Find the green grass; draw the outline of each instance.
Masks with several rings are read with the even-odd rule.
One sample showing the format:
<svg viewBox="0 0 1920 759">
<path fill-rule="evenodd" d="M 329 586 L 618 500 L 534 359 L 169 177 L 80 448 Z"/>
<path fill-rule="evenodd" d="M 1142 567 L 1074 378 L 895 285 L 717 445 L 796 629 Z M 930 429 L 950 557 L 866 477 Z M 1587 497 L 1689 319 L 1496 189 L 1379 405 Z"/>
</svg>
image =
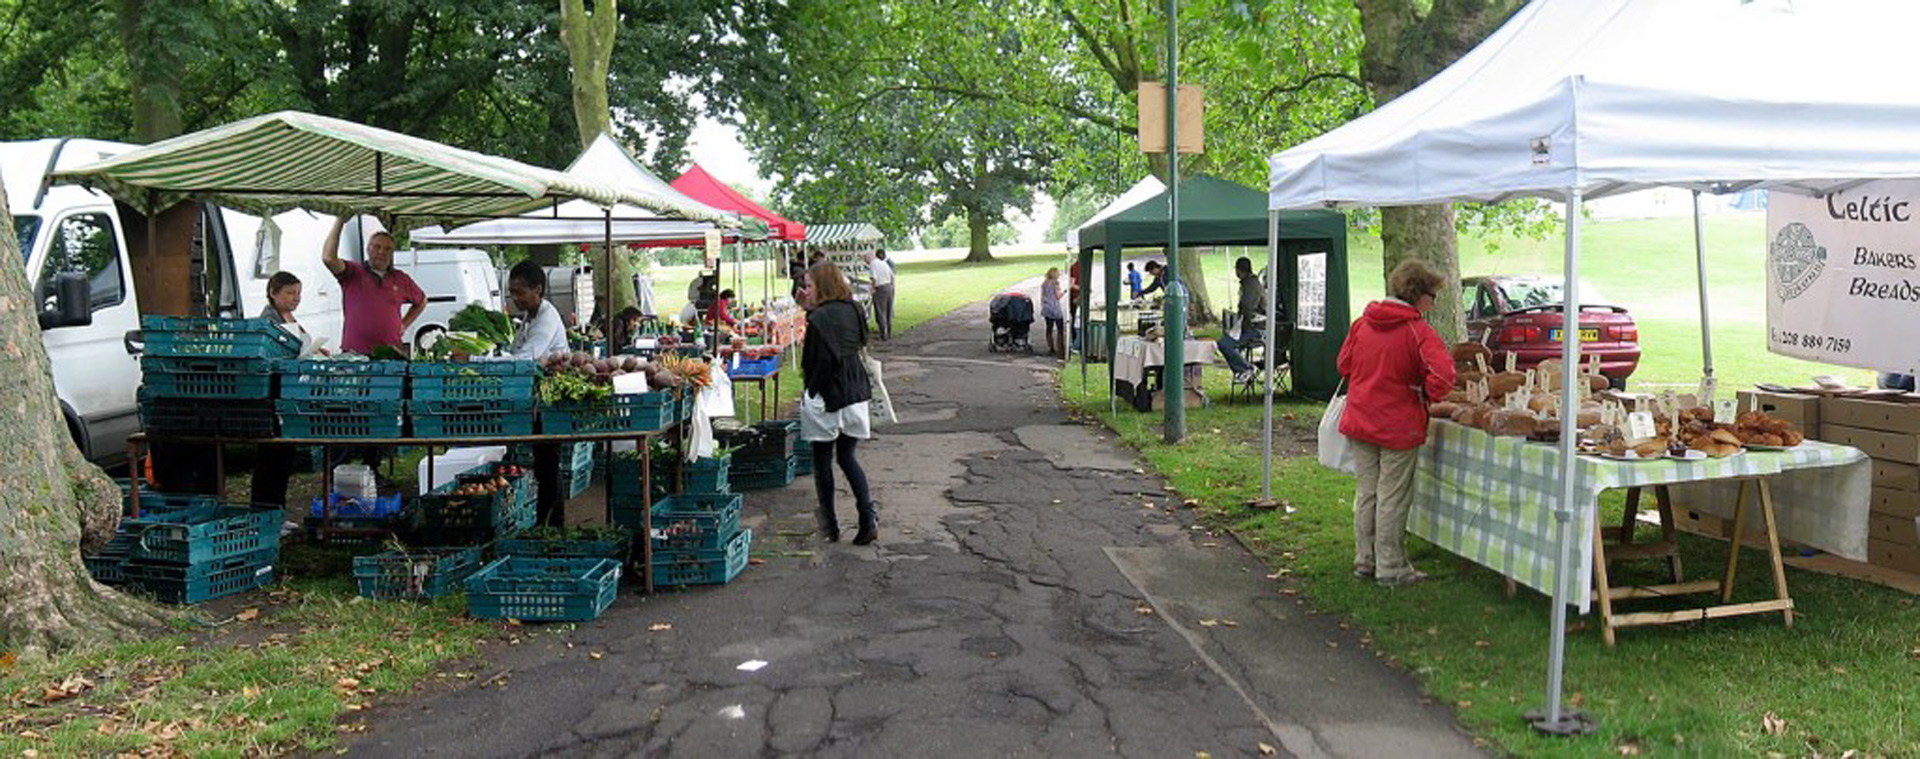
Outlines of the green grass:
<svg viewBox="0 0 1920 759">
<path fill-rule="evenodd" d="M 471 673 L 443 670 L 449 662 L 477 654 L 484 639 L 502 635 L 502 626 L 468 620 L 458 599 L 431 604 L 363 602 L 354 593 L 344 552 L 289 547 L 280 567 L 295 578 L 229 612 L 256 619 L 230 619 L 210 627 L 92 651 L 74 653 L 0 672 L 0 756 L 94 756 L 153 750 L 155 755 L 252 756 L 332 748 L 341 732 L 356 728 L 337 721 L 378 699 L 410 691 L 431 678 L 471 678 Z M 46 691 L 79 676 L 91 684 L 73 697 L 47 703 Z"/>
<path fill-rule="evenodd" d="M 1112 428 L 1186 497 L 1199 500 L 1205 521 L 1231 530 L 1271 566 L 1288 575 L 1316 609 L 1348 617 L 1386 658 L 1411 671 L 1437 701 L 1452 704 L 1470 730 L 1516 756 L 1585 757 L 1636 752 L 1648 756 L 1838 755 L 1849 749 L 1880 756 L 1920 756 L 1920 611 L 1913 597 L 1878 586 L 1790 569 L 1787 577 L 1801 616 L 1790 630 L 1774 615 L 1622 631 L 1619 646 L 1608 650 L 1588 617 L 1571 619 L 1564 693 L 1602 720 L 1598 734 L 1569 740 L 1541 737 L 1520 716 L 1543 703 L 1550 605 L 1531 591 L 1506 600 L 1499 576 L 1410 538 L 1411 557 L 1433 580 L 1412 588 L 1392 592 L 1351 578 L 1353 478 L 1319 466 L 1309 452 L 1322 406 L 1290 399 L 1276 406 L 1279 446 L 1274 491 L 1295 509 L 1291 514 L 1247 509 L 1244 502 L 1260 495 L 1260 405 L 1250 403 L 1188 410 L 1189 440 L 1178 446 L 1163 443 L 1159 413 L 1107 412 L 1105 366 L 1094 366 L 1085 392 L 1076 372 L 1062 372 L 1061 391 L 1069 407 Z M 1724 544 L 1683 535 L 1684 560 L 1692 578 L 1712 576 L 1724 565 Z M 1743 556 L 1738 598 L 1759 599 L 1770 592 L 1763 554 L 1749 550 Z M 1615 565 L 1629 579 L 1658 580 L 1651 564 Z M 1225 372 L 1208 370 L 1205 384 L 1212 397 L 1226 397 Z M 1768 734 L 1762 720 L 1770 712 L 1787 723 L 1780 735 Z M 1611 493 L 1604 503 L 1617 522 L 1621 498 Z"/>
</svg>

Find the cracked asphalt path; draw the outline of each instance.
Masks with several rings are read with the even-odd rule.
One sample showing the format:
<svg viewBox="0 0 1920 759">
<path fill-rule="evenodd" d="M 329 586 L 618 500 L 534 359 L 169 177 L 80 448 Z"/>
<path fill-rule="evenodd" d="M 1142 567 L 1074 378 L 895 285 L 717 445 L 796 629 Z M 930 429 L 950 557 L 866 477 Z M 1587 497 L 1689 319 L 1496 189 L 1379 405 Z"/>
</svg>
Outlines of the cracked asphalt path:
<svg viewBox="0 0 1920 759">
<path fill-rule="evenodd" d="M 1284 756 L 1465 756 L 1477 753 L 1445 711 L 1423 703 L 1416 685 L 1364 652 L 1355 637 L 1276 593 L 1258 563 L 1229 537 L 1195 530 L 1159 480 L 1139 473 L 1132 454 L 1096 429 L 1073 424 L 1061 409 L 1046 359 L 989 355 L 984 304 L 921 325 L 878 350 L 902 418 L 859 448 L 880 506 L 880 542 L 868 547 L 822 543 L 812 535 L 812 482 L 803 478 L 782 491 L 749 493 L 743 522 L 754 530 L 755 564 L 731 585 L 642 596 L 627 591 L 600 621 L 491 648 L 472 683 L 383 705 L 362 716 L 368 731 L 349 736 L 349 753 L 368 756 L 1127 756 L 1131 757 L 1260 756 L 1264 744 Z M 1200 616 L 1237 621 L 1234 627 L 1197 625 Z M 737 669 L 750 659 L 767 662 L 755 672 Z M 853 520 L 842 482 L 843 524 Z"/>
</svg>

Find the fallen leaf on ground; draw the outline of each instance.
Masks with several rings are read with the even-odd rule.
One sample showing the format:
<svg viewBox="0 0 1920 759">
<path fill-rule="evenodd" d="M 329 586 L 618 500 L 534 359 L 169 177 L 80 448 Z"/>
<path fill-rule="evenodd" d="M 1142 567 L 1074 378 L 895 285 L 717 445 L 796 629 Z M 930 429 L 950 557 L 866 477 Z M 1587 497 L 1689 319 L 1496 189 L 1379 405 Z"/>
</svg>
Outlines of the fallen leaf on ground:
<svg viewBox="0 0 1920 759">
<path fill-rule="evenodd" d="M 1583 706 L 1586 702 L 1586 698 L 1583 692 L 1575 692 L 1569 696 L 1568 703 L 1570 706 L 1577 707 Z"/>
<path fill-rule="evenodd" d="M 1638 743 L 1631 741 L 1627 741 L 1615 746 L 1615 752 L 1622 756 L 1638 756 L 1642 754 L 1641 749 Z"/>
<path fill-rule="evenodd" d="M 1291 574 L 1291 571 L 1287 569 L 1282 569 L 1266 575 L 1266 579 L 1271 580 L 1277 580 L 1282 578 Z"/>
<path fill-rule="evenodd" d="M 1136 605 L 1135 609 L 1136 613 L 1143 615 L 1150 615 L 1154 614 L 1154 609 L 1149 605 L 1143 603 Z"/>
<path fill-rule="evenodd" d="M 1272 745 L 1262 742 L 1257 744 L 1258 746 L 1259 753 L 1264 756 L 1271 756 L 1277 754 L 1277 749 Z"/>
<path fill-rule="evenodd" d="M 18 655 L 12 652 L 0 652 L 0 671 L 9 670 L 15 667 L 18 661 Z M 1920 653 L 1920 649 L 1916 649 L 1916 653 Z"/>
<path fill-rule="evenodd" d="M 1492 644 L 1488 641 L 1484 640 L 1476 640 L 1472 643 L 1474 647 L 1483 649 L 1491 647 Z"/>
<path fill-rule="evenodd" d="M 1329 640 L 1325 642 L 1326 646 L 1331 649 L 1336 649 L 1339 647 L 1339 643 L 1337 641 Z"/>
<path fill-rule="evenodd" d="M 235 618 L 240 621 L 251 621 L 260 617 L 260 610 L 255 607 L 249 607 L 236 614 Z"/>
<path fill-rule="evenodd" d="M 654 623 L 647 628 L 651 632 L 656 632 L 672 630 L 674 626 L 670 623 Z"/>
<path fill-rule="evenodd" d="M 748 563 L 750 565 L 757 566 L 765 564 L 765 560 L 760 558 L 749 558 Z"/>
<path fill-rule="evenodd" d="M 1224 619 L 1219 621 L 1222 626 L 1232 628 L 1238 628 L 1238 623 L 1232 620 Z"/>
<path fill-rule="evenodd" d="M 1280 590 L 1280 593 L 1287 596 L 1295 596 L 1299 593 L 1296 589 L 1290 588 L 1285 588 Z"/>
<path fill-rule="evenodd" d="M 1762 718 L 1762 727 L 1764 732 L 1769 735 L 1780 735 L 1784 733 L 1787 726 L 1787 722 L 1772 712 L 1766 712 Z"/>
<path fill-rule="evenodd" d="M 1203 619 L 1199 620 L 1199 624 L 1204 627 L 1214 627 L 1218 625 L 1220 621 L 1213 619 Z"/>
<path fill-rule="evenodd" d="M 589 658 L 593 660 L 600 660 L 603 658 L 604 654 L 598 651 L 589 652 Z"/>
</svg>

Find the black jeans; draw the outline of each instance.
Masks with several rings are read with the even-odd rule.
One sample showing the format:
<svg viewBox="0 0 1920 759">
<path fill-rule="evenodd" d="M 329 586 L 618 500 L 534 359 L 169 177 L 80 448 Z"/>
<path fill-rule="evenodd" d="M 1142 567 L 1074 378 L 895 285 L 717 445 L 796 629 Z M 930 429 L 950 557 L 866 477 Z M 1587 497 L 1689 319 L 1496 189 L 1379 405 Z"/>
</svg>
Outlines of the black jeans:
<svg viewBox="0 0 1920 759">
<path fill-rule="evenodd" d="M 537 495 L 537 525 L 559 527 L 565 525 L 565 495 L 562 490 L 559 476 L 561 444 L 537 444 L 532 446 L 533 466 Z M 566 450 L 571 453 L 571 443 Z"/>
<path fill-rule="evenodd" d="M 296 454 L 300 450 L 293 446 L 264 444 L 256 448 L 250 502 L 261 504 L 286 505 L 288 485 Z"/>
<path fill-rule="evenodd" d="M 832 465 L 837 461 L 855 497 L 860 529 L 871 530 L 877 526 L 877 514 L 870 496 L 868 480 L 855 455 L 858 439 L 842 435 L 832 442 L 812 442 L 815 484 L 818 501 L 818 513 L 822 528 L 829 533 L 838 532 L 838 522 L 835 510 L 835 484 Z"/>
</svg>

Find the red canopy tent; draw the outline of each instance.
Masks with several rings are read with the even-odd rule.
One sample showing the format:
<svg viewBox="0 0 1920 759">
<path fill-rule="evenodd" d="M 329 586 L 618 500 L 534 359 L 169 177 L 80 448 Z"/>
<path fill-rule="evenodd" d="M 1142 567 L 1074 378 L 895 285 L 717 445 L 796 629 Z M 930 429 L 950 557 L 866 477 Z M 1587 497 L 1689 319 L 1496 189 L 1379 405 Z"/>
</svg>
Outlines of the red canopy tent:
<svg viewBox="0 0 1920 759">
<path fill-rule="evenodd" d="M 787 219 L 759 205 L 720 181 L 696 163 L 684 173 L 670 183 L 673 188 L 701 202 L 719 209 L 762 219 L 768 225 L 772 239 L 788 241 L 802 241 L 806 236 L 805 225 Z"/>
</svg>

